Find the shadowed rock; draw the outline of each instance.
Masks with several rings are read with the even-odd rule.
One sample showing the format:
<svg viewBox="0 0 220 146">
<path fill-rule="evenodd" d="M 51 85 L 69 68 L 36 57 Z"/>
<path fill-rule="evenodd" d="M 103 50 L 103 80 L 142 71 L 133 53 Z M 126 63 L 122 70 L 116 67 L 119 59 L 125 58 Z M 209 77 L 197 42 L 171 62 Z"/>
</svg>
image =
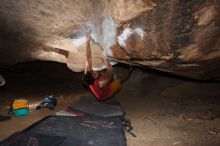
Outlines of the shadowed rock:
<svg viewBox="0 0 220 146">
<path fill-rule="evenodd" d="M 103 68 L 101 48 L 95 42 L 99 43 L 111 59 L 115 61 L 150 68 L 175 74 L 198 79 L 220 79 L 220 24 L 220 2 L 217 0 L 193 0 L 189 1 L 183 0 L 119 0 L 105 0 L 68 0 L 56 1 L 50 0 L 46 1 L 42 0 L 29 1 L 27 0 L 19 1 L 13 0 L 9 1 L 5 0 L 0 0 L 0 64 L 6 65 L 21 62 L 33 60 L 41 60 L 54 61 L 64 63 L 72 70 L 76 72 L 82 72 L 85 60 L 85 39 L 84 35 L 90 31 L 94 40 L 92 44 L 94 59 L 95 68 L 99 69 Z"/>
</svg>

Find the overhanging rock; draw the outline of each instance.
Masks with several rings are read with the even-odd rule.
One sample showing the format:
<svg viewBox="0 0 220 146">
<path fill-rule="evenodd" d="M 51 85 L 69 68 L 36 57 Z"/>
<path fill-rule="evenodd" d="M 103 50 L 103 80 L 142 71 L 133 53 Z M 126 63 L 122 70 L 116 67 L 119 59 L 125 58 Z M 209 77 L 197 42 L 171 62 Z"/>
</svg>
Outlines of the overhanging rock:
<svg viewBox="0 0 220 146">
<path fill-rule="evenodd" d="M 94 68 L 99 69 L 103 69 L 102 56 L 102 48 L 106 51 L 109 57 L 119 62 L 127 63 L 155 69 L 175 74 L 198 79 L 220 79 L 220 3 L 218 0 L 196 1 L 174 0 L 135 0 L 137 1 L 129 0 L 92 0 L 71 0 L 57 1 L 49 0 L 47 1 L 41 0 L 32 1 L 0 0 L 0 63 L 4 65 L 33 60 L 47 60 L 65 63 L 72 70 L 76 72 L 83 71 L 85 59 L 85 40 L 84 35 L 90 31 L 94 40 L 92 47 L 94 64 Z M 96 41 L 99 45 L 95 44 Z"/>
</svg>

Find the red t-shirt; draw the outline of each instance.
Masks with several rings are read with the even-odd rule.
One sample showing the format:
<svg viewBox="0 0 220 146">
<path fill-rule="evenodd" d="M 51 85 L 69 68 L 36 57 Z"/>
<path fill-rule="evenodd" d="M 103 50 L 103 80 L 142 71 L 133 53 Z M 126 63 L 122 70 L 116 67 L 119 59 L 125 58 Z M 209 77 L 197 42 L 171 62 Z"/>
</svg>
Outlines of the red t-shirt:
<svg viewBox="0 0 220 146">
<path fill-rule="evenodd" d="M 111 88 L 110 85 L 105 86 L 107 87 L 101 88 L 100 89 L 99 82 L 100 81 L 96 80 L 95 81 L 92 85 L 88 86 L 90 87 L 90 89 L 96 97 L 98 100 L 104 100 L 108 98 L 111 92 Z"/>
</svg>

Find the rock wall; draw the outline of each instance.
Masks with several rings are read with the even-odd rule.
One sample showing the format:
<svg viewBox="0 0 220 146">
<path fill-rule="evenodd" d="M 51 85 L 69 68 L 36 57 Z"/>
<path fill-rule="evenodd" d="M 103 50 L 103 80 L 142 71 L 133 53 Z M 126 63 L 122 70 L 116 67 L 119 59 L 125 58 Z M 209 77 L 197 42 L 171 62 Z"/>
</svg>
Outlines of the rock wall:
<svg viewBox="0 0 220 146">
<path fill-rule="evenodd" d="M 55 61 L 65 63 L 72 70 L 76 72 L 83 71 L 85 59 L 85 34 L 90 32 L 94 40 L 91 44 L 93 53 L 94 69 L 103 69 L 102 56 L 102 48 L 106 51 L 110 59 L 119 62 L 150 68 L 188 77 L 199 79 L 220 79 L 220 2 L 216 0 L 116 0 L 46 0 L 18 0 L 0 0 L 0 64 L 4 65 L 33 60 Z"/>
</svg>

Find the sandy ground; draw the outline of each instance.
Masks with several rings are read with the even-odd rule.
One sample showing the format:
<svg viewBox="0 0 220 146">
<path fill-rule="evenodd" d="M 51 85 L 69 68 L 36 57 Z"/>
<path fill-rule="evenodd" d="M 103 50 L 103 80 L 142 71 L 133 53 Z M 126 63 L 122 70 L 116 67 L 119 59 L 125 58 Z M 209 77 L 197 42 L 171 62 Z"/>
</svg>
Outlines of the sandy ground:
<svg viewBox="0 0 220 146">
<path fill-rule="evenodd" d="M 220 83 L 202 83 L 177 79 L 159 75 L 137 69 L 135 69 L 130 78 L 124 84 L 122 90 L 116 95 L 126 113 L 126 117 L 130 119 L 134 128 L 133 132 L 137 137 L 131 135 L 126 133 L 127 142 L 128 146 L 220 146 Z M 12 100 L 18 98 L 24 98 L 28 99 L 31 106 L 31 111 L 28 116 L 20 117 L 12 117 L 10 121 L 0 122 L 0 141 L 16 131 L 22 130 L 44 117 L 53 114 L 57 111 L 63 109 L 73 102 L 79 99 L 80 96 L 87 93 L 82 87 L 80 83 L 82 74 L 77 74 L 69 71 L 65 65 L 49 62 L 33 62 L 31 63 L 20 64 L 13 66 L 0 69 L 0 73 L 5 76 L 7 83 L 6 89 L 0 89 L 0 114 L 7 114 L 9 105 Z M 35 111 L 34 106 L 40 102 L 45 96 L 52 94 L 58 98 L 58 105 L 55 110 L 43 109 Z M 118 68 L 118 73 L 124 69 Z"/>
</svg>

